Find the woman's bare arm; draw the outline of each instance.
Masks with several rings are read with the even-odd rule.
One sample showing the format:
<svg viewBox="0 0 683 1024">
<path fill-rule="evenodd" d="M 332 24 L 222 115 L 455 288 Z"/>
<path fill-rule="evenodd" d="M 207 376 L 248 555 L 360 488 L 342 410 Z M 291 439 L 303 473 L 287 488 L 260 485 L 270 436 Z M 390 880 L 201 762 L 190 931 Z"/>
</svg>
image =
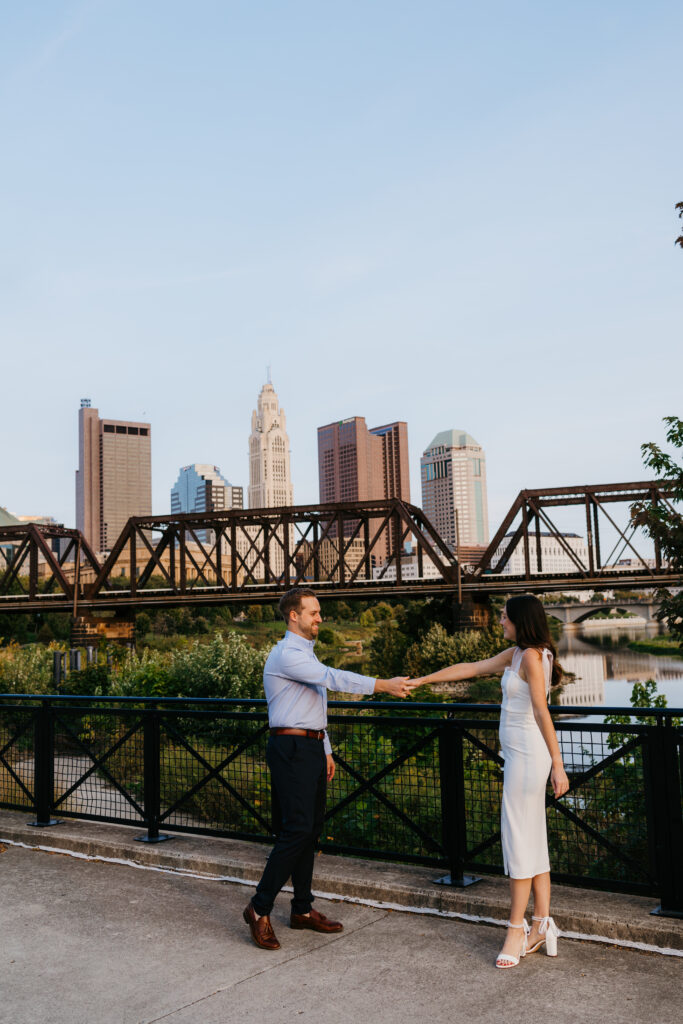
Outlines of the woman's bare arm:
<svg viewBox="0 0 683 1024">
<path fill-rule="evenodd" d="M 569 790 L 569 782 L 565 772 L 557 735 L 547 706 L 546 687 L 541 654 L 537 649 L 528 648 L 522 658 L 520 675 L 524 678 L 529 687 L 534 717 L 545 741 L 552 760 L 551 779 L 555 797 L 558 798 Z"/>
<path fill-rule="evenodd" d="M 419 684 L 458 681 L 483 676 L 502 674 L 507 667 L 511 664 L 514 646 L 491 658 L 472 663 L 461 663 L 450 666 L 415 680 Z"/>
</svg>

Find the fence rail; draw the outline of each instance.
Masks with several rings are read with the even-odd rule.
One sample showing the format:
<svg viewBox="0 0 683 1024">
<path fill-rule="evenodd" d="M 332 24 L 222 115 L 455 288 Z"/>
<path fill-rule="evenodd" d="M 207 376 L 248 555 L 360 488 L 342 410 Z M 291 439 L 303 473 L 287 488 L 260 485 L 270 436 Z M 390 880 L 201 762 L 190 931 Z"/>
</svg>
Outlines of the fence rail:
<svg viewBox="0 0 683 1024">
<path fill-rule="evenodd" d="M 36 826 L 48 826 L 59 816 L 144 826 L 146 841 L 159 841 L 167 830 L 272 842 L 279 812 L 273 801 L 265 756 L 268 733 L 265 701 L 155 699 L 17 695 L 0 695 L 0 807 L 33 812 Z M 422 864 L 448 870 L 451 885 L 467 884 L 466 872 L 503 873 L 499 818 L 502 781 L 497 705 L 390 703 L 330 701 L 329 728 L 338 769 L 331 785 L 321 847 L 330 852 Z M 560 708 L 552 708 L 571 789 L 559 800 L 547 795 L 547 823 L 553 878 L 576 885 L 659 896 L 662 913 L 683 917 L 683 734 L 677 709 L 638 709 L 639 723 L 605 724 L 604 715 L 629 713 L 622 708 Z"/>
</svg>

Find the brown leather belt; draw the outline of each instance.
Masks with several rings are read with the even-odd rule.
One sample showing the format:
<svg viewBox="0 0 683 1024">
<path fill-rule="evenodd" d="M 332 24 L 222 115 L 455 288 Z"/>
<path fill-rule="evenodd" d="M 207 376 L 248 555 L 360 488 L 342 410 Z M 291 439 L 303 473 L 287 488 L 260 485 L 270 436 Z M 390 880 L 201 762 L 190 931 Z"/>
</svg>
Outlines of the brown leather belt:
<svg viewBox="0 0 683 1024">
<path fill-rule="evenodd" d="M 321 741 L 323 740 L 325 734 L 324 730 L 316 730 L 292 728 L 270 728 L 270 735 L 291 735 L 304 736 Z"/>
</svg>

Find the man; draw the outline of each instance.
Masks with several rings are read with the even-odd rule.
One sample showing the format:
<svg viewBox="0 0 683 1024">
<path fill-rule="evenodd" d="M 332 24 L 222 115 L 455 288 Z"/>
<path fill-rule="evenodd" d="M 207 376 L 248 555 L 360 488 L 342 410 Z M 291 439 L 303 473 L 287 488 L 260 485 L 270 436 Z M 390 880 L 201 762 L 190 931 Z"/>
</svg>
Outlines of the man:
<svg viewBox="0 0 683 1024">
<path fill-rule="evenodd" d="M 273 950 L 281 948 L 269 919 L 276 896 L 291 876 L 294 893 L 291 905 L 290 927 L 309 930 L 326 933 L 343 931 L 343 926 L 312 908 L 313 898 L 311 891 L 315 847 L 323 825 L 327 782 L 334 777 L 335 765 L 327 732 L 327 689 L 358 694 L 386 693 L 397 698 L 406 697 L 416 684 L 404 677 L 382 680 L 327 667 L 318 660 L 314 652 L 314 645 L 322 619 L 318 600 L 311 589 L 295 588 L 281 597 L 279 608 L 288 628 L 285 636 L 271 651 L 264 668 L 264 685 L 268 706 L 270 733 L 267 754 L 273 789 L 281 811 L 281 827 L 255 894 L 243 914 L 254 942 L 261 948 Z"/>
</svg>

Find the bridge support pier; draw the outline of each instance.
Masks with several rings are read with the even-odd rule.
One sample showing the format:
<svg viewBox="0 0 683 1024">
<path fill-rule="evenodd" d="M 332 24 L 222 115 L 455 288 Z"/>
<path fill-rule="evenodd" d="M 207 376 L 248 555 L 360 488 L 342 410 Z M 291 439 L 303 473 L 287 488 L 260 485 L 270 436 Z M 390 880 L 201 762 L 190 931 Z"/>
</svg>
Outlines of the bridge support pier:
<svg viewBox="0 0 683 1024">
<path fill-rule="evenodd" d="M 135 639 L 135 616 L 126 617 L 110 613 L 110 617 L 94 616 L 89 614 L 79 615 L 71 618 L 70 633 L 70 643 L 72 648 L 81 647 L 96 646 L 103 641 L 111 640 L 130 645 L 134 645 Z"/>
<path fill-rule="evenodd" d="M 492 609 L 488 595 L 475 595 L 471 596 L 465 596 L 462 602 L 453 601 L 453 624 L 455 632 L 474 629 L 486 629 L 490 627 L 492 618 Z"/>
</svg>

